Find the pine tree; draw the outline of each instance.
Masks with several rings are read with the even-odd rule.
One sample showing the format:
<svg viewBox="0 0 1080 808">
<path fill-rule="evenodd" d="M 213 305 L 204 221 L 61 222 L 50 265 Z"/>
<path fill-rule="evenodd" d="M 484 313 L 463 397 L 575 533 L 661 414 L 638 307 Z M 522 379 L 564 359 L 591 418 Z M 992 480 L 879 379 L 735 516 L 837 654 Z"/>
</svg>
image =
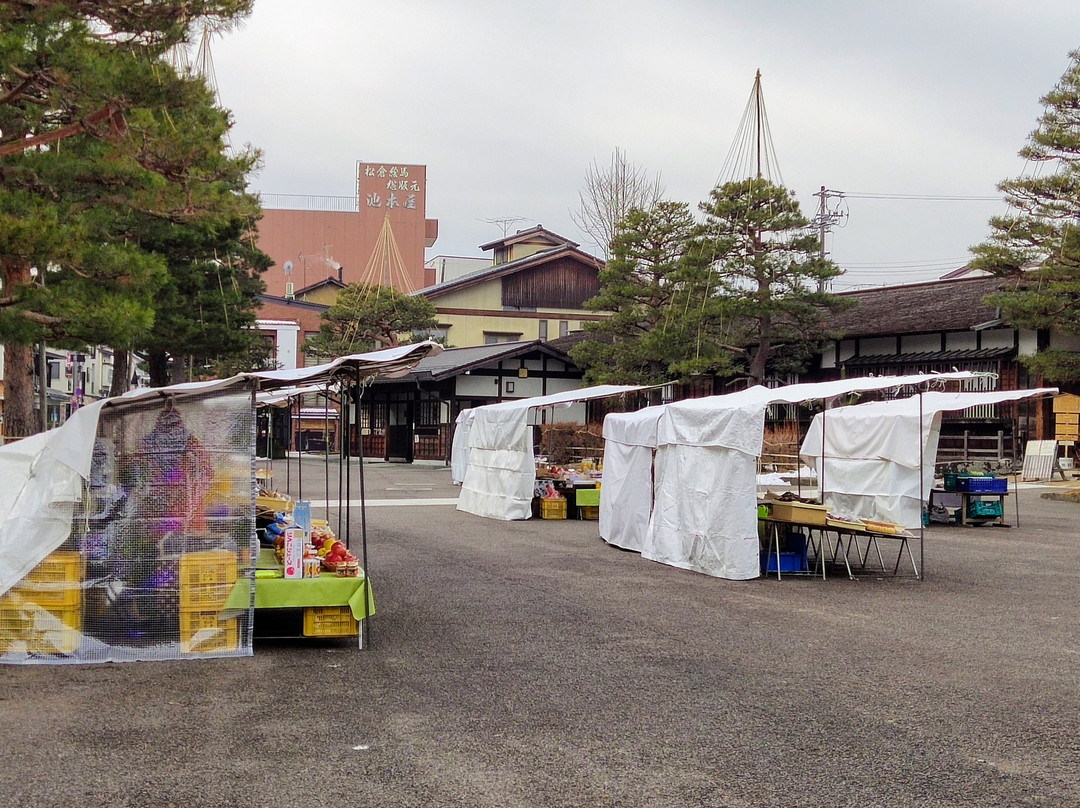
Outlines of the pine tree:
<svg viewBox="0 0 1080 808">
<path fill-rule="evenodd" d="M 1008 281 L 1006 290 L 986 297 L 986 304 L 1001 308 L 1004 318 L 1015 327 L 1071 336 L 1080 336 L 1080 141 L 1080 50 L 1070 53 L 1071 63 L 1056 86 L 1040 100 L 1045 109 L 1019 155 L 1027 161 L 1050 169 L 1001 182 L 997 188 L 1004 193 L 1010 213 L 990 219 L 991 234 L 988 240 L 973 248 L 972 268 L 984 269 Z M 1051 348 L 1023 360 L 1030 370 L 1051 382 L 1080 383 L 1080 353 L 1050 344 Z"/>
<path fill-rule="evenodd" d="M 168 260 L 141 245 L 147 219 L 216 229 L 247 204 L 236 193 L 259 156 L 252 151 L 232 158 L 224 154 L 223 137 L 229 122 L 201 80 L 179 75 L 161 58 L 168 48 L 185 39 L 191 21 L 206 14 L 230 20 L 249 11 L 251 3 L 238 0 L 163 0 L 153 3 L 59 1 L 46 3 L 5 3 L 0 6 L 0 338 L 5 342 L 5 418 L 8 435 L 33 433 L 30 345 L 44 339 L 60 347 L 105 344 L 126 348 L 146 333 L 153 323 L 156 293 L 167 280 Z"/>
<path fill-rule="evenodd" d="M 716 304 L 710 300 L 708 267 L 694 241 L 697 227 L 687 204 L 661 200 L 647 210 L 633 209 L 620 224 L 611 245 L 611 258 L 599 274 L 600 292 L 585 304 L 588 309 L 612 313 L 609 318 L 586 324 L 587 339 L 573 348 L 570 355 L 585 370 L 588 383 L 657 384 L 708 371 L 725 373 L 730 367 L 730 353 L 721 347 L 723 329 L 715 323 L 705 328 L 704 311 L 715 312 Z"/>
<path fill-rule="evenodd" d="M 333 305 L 323 313 L 320 331 L 305 342 L 304 351 L 310 355 L 325 358 L 332 358 L 379 349 L 393 347 L 411 341 L 414 333 L 435 328 L 438 323 L 435 306 L 425 298 L 399 292 L 389 287 L 356 283 L 350 284 L 340 291 Z"/>
<path fill-rule="evenodd" d="M 726 320 L 734 331 L 730 345 L 751 385 L 764 383 L 770 374 L 802 370 L 827 334 L 828 313 L 844 307 L 842 299 L 821 290 L 827 281 L 843 272 L 820 254 L 820 244 L 791 191 L 760 178 L 726 183 L 712 190 L 709 200 L 698 206 L 705 216 L 699 248 L 709 257 L 716 280 L 713 321 Z"/>
</svg>

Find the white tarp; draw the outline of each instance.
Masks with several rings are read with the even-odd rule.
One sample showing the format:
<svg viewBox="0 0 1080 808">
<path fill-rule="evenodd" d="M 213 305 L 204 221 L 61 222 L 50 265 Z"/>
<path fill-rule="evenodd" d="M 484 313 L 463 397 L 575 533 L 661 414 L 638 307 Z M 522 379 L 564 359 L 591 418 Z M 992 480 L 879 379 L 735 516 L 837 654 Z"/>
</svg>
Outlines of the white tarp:
<svg viewBox="0 0 1080 808">
<path fill-rule="evenodd" d="M 458 510 L 481 516 L 509 521 L 530 518 L 535 482 L 535 465 L 533 449 L 532 431 L 529 427 L 529 412 L 542 407 L 555 406 L 611 396 L 642 389 L 638 386 L 616 385 L 601 385 L 544 396 L 506 401 L 472 409 L 468 429 L 456 431 L 451 455 L 467 459 L 457 506 Z M 464 420 L 459 416 L 459 428 Z"/>
<path fill-rule="evenodd" d="M 824 504 L 847 515 L 893 522 L 910 529 L 921 528 L 922 508 L 932 486 L 942 412 L 1054 394 L 1056 388 L 1040 388 L 1031 390 L 954 393 L 929 392 L 922 395 L 889 402 L 875 402 L 833 409 L 815 417 L 800 450 L 801 459 L 817 469 Z M 922 435 L 920 450 L 920 423 Z"/>
<path fill-rule="evenodd" d="M 603 427 L 604 445 L 602 491 L 599 508 L 599 532 L 601 537 L 610 544 L 639 552 L 643 549 L 647 527 L 653 504 L 653 453 L 656 446 L 656 432 L 662 406 L 651 406 L 634 412 L 609 414 L 605 419 Z"/>
<path fill-rule="evenodd" d="M 457 485 L 461 485 L 464 481 L 470 454 L 469 435 L 473 418 L 475 414 L 475 407 L 460 411 L 456 419 L 451 451 L 451 468 L 452 482 Z"/>
<path fill-rule="evenodd" d="M 341 373 L 350 378 L 406 372 L 425 356 L 441 352 L 442 347 L 432 341 L 339 358 L 327 364 L 305 368 L 240 374 L 226 379 L 182 384 L 164 388 L 142 388 L 80 408 L 59 428 L 0 446 L 0 560 L 0 595 L 5 593 L 65 540 L 70 533 L 74 504 L 82 498 L 82 483 L 89 475 L 99 416 L 103 407 L 123 406 L 158 398 L 199 395 L 243 385 L 272 389 L 308 382 L 328 380 Z"/>
<path fill-rule="evenodd" d="M 759 576 L 759 552 L 756 511 L 756 458 L 762 449 L 765 413 L 770 404 L 834 398 L 857 392 L 892 389 L 970 379 L 978 375 L 968 372 L 887 377 L 867 377 L 773 388 L 756 387 L 726 395 L 687 400 L 663 406 L 657 425 L 654 492 L 654 505 L 642 549 L 643 557 L 710 575 L 739 580 Z M 617 510 L 631 504 L 614 497 L 607 505 Z"/>
</svg>

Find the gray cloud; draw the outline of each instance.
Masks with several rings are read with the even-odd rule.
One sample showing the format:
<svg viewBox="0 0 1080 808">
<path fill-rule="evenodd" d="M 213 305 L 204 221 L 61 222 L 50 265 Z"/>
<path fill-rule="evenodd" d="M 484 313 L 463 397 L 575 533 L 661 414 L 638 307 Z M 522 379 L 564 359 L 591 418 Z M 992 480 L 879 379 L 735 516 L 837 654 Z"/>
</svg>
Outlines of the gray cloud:
<svg viewBox="0 0 1080 808">
<path fill-rule="evenodd" d="M 249 142 L 265 151 L 265 164 L 252 186 L 263 193 L 351 195 L 356 160 L 419 163 L 428 165 L 428 216 L 440 219 L 440 239 L 428 254 L 477 255 L 477 246 L 501 234 L 484 219 L 519 216 L 584 242 L 570 219 L 585 170 L 593 159 L 603 164 L 617 145 L 635 162 L 663 175 L 670 196 L 696 205 L 715 183 L 735 134 L 757 69 L 761 69 L 772 135 L 785 182 L 811 213 L 819 185 L 847 192 L 977 196 L 995 195 L 995 183 L 1024 170 L 1016 154 L 1041 113 L 1038 102 L 1065 70 L 1080 22 L 1080 3 L 1048 1 L 1022 5 L 1002 0 L 961 0 L 886 4 L 831 1 L 742 3 L 731 1 L 498 3 L 466 0 L 375 2 L 259 0 L 245 26 L 213 42 L 220 96 L 235 118 L 234 143 Z M 828 239 L 833 258 L 849 269 L 848 284 L 911 281 L 934 277 L 965 262 L 968 247 L 986 237 L 988 217 L 1005 209 L 1000 202 L 849 200 L 850 222 Z"/>
</svg>

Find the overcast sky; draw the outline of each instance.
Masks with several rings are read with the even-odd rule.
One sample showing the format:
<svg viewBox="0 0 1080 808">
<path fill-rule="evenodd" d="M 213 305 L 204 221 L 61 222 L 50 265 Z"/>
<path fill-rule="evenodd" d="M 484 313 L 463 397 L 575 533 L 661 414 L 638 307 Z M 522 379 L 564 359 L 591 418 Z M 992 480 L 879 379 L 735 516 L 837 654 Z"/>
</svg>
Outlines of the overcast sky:
<svg viewBox="0 0 1080 808">
<path fill-rule="evenodd" d="M 950 201 L 866 198 L 885 195 L 997 197 L 996 183 L 1025 171 L 1017 152 L 1037 122 L 1041 99 L 1069 66 L 1068 52 L 1080 46 L 1080 3 L 1075 0 L 872 0 L 655 0 L 540 0 L 526 3 L 489 0 L 308 0 L 258 0 L 245 26 L 214 39 L 212 51 L 222 103 L 235 114 L 234 144 L 251 143 L 265 154 L 252 188 L 264 194 L 353 195 L 356 161 L 425 164 L 428 178 L 427 216 L 440 220 L 439 239 L 427 255 L 481 256 L 477 246 L 502 236 L 501 227 L 484 220 L 520 217 L 510 231 L 540 224 L 595 250 L 571 220 L 589 163 L 607 164 L 614 147 L 664 180 L 668 197 L 697 206 L 719 179 L 759 68 L 778 167 L 808 216 L 815 213 L 819 186 L 846 193 L 847 224 L 827 237 L 827 249 L 847 273 L 836 288 L 926 280 L 965 264 L 970 246 L 986 238 L 988 217 L 1006 210 L 999 200 Z"/>
</svg>

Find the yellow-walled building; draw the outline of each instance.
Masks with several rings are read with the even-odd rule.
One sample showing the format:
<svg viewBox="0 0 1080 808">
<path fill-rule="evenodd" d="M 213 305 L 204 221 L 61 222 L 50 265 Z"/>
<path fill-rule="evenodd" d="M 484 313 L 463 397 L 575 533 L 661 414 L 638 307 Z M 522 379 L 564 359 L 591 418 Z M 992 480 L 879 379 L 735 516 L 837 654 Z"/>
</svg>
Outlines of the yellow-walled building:
<svg viewBox="0 0 1080 808">
<path fill-rule="evenodd" d="M 604 266 L 603 261 L 580 250 L 577 244 L 538 226 L 481 246 L 495 253 L 491 266 L 415 292 L 431 301 L 436 307 L 440 325 L 449 347 L 464 347 L 505 342 L 554 339 L 582 329 L 585 321 L 603 319 L 607 315 L 585 310 L 583 303 L 596 295 L 599 289 L 598 272 Z"/>
</svg>

